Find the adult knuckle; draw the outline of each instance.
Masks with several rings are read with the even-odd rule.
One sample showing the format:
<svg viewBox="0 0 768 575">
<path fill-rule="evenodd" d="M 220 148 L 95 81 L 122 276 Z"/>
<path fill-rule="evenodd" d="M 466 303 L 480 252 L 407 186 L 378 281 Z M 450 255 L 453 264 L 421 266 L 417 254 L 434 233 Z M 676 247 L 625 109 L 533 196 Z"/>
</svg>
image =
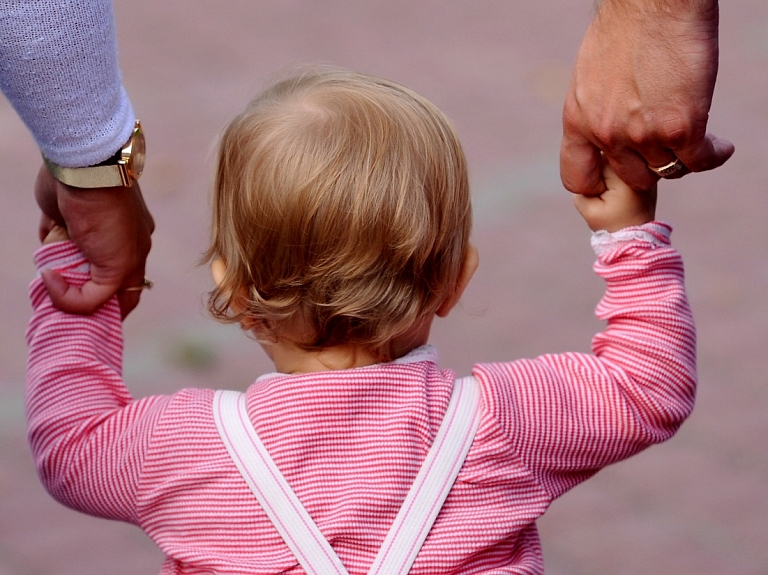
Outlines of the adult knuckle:
<svg viewBox="0 0 768 575">
<path fill-rule="evenodd" d="M 603 119 L 595 122 L 592 129 L 595 140 L 599 143 L 599 147 L 604 151 L 610 151 L 616 149 L 622 145 L 621 129 L 616 123 L 608 119 Z"/>
<path fill-rule="evenodd" d="M 669 147 L 673 148 L 686 146 L 691 142 L 699 141 L 705 136 L 705 129 L 697 123 L 682 114 L 675 116 L 666 116 L 661 122 L 658 129 L 659 133 L 659 139 Z"/>
</svg>

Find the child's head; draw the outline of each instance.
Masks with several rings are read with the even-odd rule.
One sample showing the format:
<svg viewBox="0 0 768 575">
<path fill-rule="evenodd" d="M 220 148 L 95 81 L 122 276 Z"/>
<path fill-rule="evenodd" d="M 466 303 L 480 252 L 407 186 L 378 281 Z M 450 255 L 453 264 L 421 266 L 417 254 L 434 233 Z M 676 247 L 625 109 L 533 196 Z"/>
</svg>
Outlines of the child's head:
<svg viewBox="0 0 768 575">
<path fill-rule="evenodd" d="M 430 102 L 406 88 L 386 80 L 339 70 L 315 70 L 274 84 L 254 100 L 225 130 L 220 145 L 214 193 L 213 236 L 208 258 L 221 258 L 226 268 L 217 288 L 210 293 L 209 307 L 215 317 L 253 327 L 258 338 L 271 341 L 288 341 L 306 350 L 323 349 L 342 344 L 357 344 L 387 360 L 389 344 L 426 318 L 431 318 L 456 290 L 469 245 L 471 210 L 466 161 L 458 139 L 445 116 Z"/>
</svg>

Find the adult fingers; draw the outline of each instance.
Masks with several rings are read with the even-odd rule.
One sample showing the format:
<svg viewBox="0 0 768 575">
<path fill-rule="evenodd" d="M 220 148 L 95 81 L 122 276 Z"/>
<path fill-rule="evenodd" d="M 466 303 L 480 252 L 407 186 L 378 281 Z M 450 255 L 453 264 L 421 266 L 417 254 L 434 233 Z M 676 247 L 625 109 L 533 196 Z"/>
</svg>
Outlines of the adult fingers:
<svg viewBox="0 0 768 575">
<path fill-rule="evenodd" d="M 645 147 L 639 150 L 639 154 L 645 161 L 651 173 L 658 174 L 653 168 L 676 167 L 669 175 L 659 174 L 664 179 L 678 179 L 692 172 L 699 172 L 714 169 L 725 163 L 733 155 L 735 148 L 730 141 L 708 134 L 696 144 L 683 148 Z"/>
<path fill-rule="evenodd" d="M 598 196 L 606 190 L 602 177 L 602 160 L 600 150 L 577 132 L 566 128 L 561 142 L 560 159 L 560 173 L 562 182 L 565 188 L 574 193 L 587 196 Z"/>
<path fill-rule="evenodd" d="M 659 176 L 649 169 L 650 162 L 642 155 L 635 151 L 630 149 L 623 148 L 605 152 L 605 157 L 611 167 L 619 178 L 631 188 L 638 191 L 651 189 L 658 182 Z M 669 163 L 658 160 L 660 163 L 653 165 L 660 166 Z M 673 162 L 675 157 L 674 154 L 669 154 Z"/>
<path fill-rule="evenodd" d="M 141 269 L 129 275 L 121 288 L 117 293 L 119 303 L 121 311 L 121 316 L 124 320 L 138 305 L 144 288 L 147 287 L 144 274 L 144 268 L 142 265 Z"/>
<path fill-rule="evenodd" d="M 676 155 L 691 172 L 699 172 L 714 169 L 722 165 L 733 155 L 735 148 L 733 144 L 729 141 L 711 134 L 706 134 L 705 137 L 695 144 L 685 147 L 672 149 Z"/>
<path fill-rule="evenodd" d="M 677 179 L 691 172 L 671 149 L 659 144 L 652 146 L 639 146 L 636 153 L 645 164 L 647 173 L 652 180 L 656 183 L 659 178 L 670 179 Z M 647 187 L 641 189 L 650 189 Z"/>
</svg>

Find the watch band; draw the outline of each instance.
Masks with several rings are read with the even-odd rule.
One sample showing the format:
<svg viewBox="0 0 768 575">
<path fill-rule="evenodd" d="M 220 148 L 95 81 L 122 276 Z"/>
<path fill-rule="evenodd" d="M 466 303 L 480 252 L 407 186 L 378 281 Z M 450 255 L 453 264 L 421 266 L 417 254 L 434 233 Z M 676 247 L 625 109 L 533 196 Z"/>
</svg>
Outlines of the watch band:
<svg viewBox="0 0 768 575">
<path fill-rule="evenodd" d="M 78 168 L 69 168 L 58 165 L 44 157 L 44 162 L 51 173 L 57 180 L 69 186 L 83 188 L 91 188 L 114 187 L 120 186 L 129 187 L 131 183 L 124 166 L 119 164 L 115 165 L 92 167 L 88 169 Z"/>
</svg>

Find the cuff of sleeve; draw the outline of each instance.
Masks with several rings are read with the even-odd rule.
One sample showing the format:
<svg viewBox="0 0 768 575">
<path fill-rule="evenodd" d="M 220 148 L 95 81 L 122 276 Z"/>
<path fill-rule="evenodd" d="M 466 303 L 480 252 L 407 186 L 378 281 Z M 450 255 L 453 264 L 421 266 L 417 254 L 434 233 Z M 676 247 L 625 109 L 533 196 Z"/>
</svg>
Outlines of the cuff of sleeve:
<svg viewBox="0 0 768 575">
<path fill-rule="evenodd" d="M 90 266 L 88 262 L 72 240 L 67 240 L 43 245 L 36 250 L 34 254 L 34 262 L 38 271 L 49 269 L 54 269 L 60 271 L 68 271 L 79 273 L 88 274 Z"/>
<path fill-rule="evenodd" d="M 654 221 L 638 226 L 634 226 L 622 229 L 615 232 L 610 232 L 603 230 L 592 233 L 591 244 L 594 251 L 599 256 L 631 243 L 640 243 L 648 245 L 651 249 L 670 245 L 670 239 L 672 228 L 668 223 Z"/>
</svg>

